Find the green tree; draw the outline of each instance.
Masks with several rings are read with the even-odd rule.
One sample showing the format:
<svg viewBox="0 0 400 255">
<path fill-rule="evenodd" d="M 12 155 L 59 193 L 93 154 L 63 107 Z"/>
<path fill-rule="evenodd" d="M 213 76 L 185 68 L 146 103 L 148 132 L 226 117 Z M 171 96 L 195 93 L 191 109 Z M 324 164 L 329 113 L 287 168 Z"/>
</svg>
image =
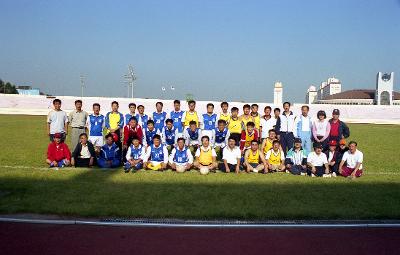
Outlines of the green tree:
<svg viewBox="0 0 400 255">
<path fill-rule="evenodd" d="M 15 85 L 11 84 L 10 82 L 6 82 L 6 83 L 2 80 L 0 78 L 0 93 L 7 94 L 18 94 L 18 92 Z"/>
</svg>

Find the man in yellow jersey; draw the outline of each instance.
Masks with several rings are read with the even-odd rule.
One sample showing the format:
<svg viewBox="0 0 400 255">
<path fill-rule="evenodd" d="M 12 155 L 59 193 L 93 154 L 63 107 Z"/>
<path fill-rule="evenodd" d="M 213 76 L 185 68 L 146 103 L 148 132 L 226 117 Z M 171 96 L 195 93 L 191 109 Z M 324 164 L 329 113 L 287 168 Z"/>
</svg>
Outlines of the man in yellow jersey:
<svg viewBox="0 0 400 255">
<path fill-rule="evenodd" d="M 246 128 L 247 123 L 251 121 L 251 122 L 255 123 L 254 122 L 253 118 L 250 113 L 251 108 L 249 104 L 245 104 L 243 107 L 243 115 L 240 116 L 240 117 L 242 124 L 242 130 L 245 130 Z"/>
<path fill-rule="evenodd" d="M 250 171 L 257 173 L 261 171 L 265 173 L 267 173 L 268 166 L 264 156 L 260 151 L 259 148 L 259 143 L 256 139 L 251 142 L 251 146 L 249 150 L 246 150 L 244 157 L 244 169 L 245 167 L 247 173 L 252 172 Z"/>
<path fill-rule="evenodd" d="M 246 125 L 246 130 L 243 130 L 241 134 L 240 148 L 243 156 L 244 151 L 250 148 L 251 144 L 252 141 L 254 140 L 258 141 L 259 136 L 258 132 L 255 128 L 255 126 L 253 122 L 248 122 Z"/>
<path fill-rule="evenodd" d="M 285 171 L 285 167 L 284 163 L 285 161 L 285 157 L 284 153 L 280 148 L 280 144 L 278 140 L 273 141 L 273 147 L 267 152 L 266 157 L 267 162 L 268 166 L 268 172 L 281 172 Z"/>
<path fill-rule="evenodd" d="M 203 136 L 201 140 L 202 142 L 202 146 L 200 146 L 196 152 L 194 165 L 196 169 L 207 168 L 208 172 L 216 169 L 217 165 L 216 156 L 217 156 L 215 150 L 210 146 L 209 141 L 209 137 L 207 136 Z"/>
<path fill-rule="evenodd" d="M 274 129 L 270 129 L 269 132 L 269 136 L 265 139 L 263 141 L 261 147 L 261 149 L 264 155 L 271 149 L 272 149 L 274 140 L 278 140 L 277 138 L 276 131 Z"/>
<path fill-rule="evenodd" d="M 260 114 L 258 112 L 259 107 L 258 104 L 252 104 L 251 107 L 251 111 L 250 115 L 252 116 L 254 124 L 255 124 L 255 128 L 257 129 L 259 134 L 261 139 L 261 135 L 260 122 L 261 121 Z"/>
<path fill-rule="evenodd" d="M 190 124 L 191 121 L 195 121 L 197 127 L 200 127 L 200 121 L 198 113 L 195 110 L 196 103 L 193 99 L 188 102 L 188 106 L 189 110 L 184 112 L 182 116 L 182 122 L 184 126 L 184 128 L 188 128 Z"/>
<path fill-rule="evenodd" d="M 228 111 L 228 108 L 229 106 L 227 102 L 222 102 L 221 104 L 221 108 L 222 112 L 218 115 L 217 120 L 221 120 L 220 119 L 225 121 L 227 125 L 228 123 L 229 125 L 229 120 L 231 115 L 230 114 Z"/>
<path fill-rule="evenodd" d="M 229 133 L 230 131 L 230 136 L 234 138 L 236 142 L 236 146 L 239 146 L 241 136 L 242 128 L 241 121 L 239 117 L 238 116 L 239 109 L 236 107 L 232 107 L 231 112 L 231 116 L 229 120 L 228 127 Z"/>
<path fill-rule="evenodd" d="M 124 126 L 124 118 L 123 114 L 118 111 L 119 105 L 118 101 L 113 101 L 111 104 L 112 111 L 107 113 L 105 117 L 105 126 L 107 130 L 107 133 L 115 134 L 117 135 L 117 139 L 115 142 L 119 149 L 122 151 L 122 147 L 121 138 L 122 130 Z"/>
</svg>

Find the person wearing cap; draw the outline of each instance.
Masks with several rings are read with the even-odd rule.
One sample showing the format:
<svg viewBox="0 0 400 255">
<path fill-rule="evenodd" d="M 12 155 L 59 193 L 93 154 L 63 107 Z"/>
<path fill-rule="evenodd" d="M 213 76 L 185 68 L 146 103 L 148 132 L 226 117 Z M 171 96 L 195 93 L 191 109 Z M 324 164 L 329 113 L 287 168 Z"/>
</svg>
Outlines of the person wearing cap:
<svg viewBox="0 0 400 255">
<path fill-rule="evenodd" d="M 295 175 L 306 175 L 307 171 L 307 159 L 308 153 L 302 146 L 302 140 L 299 138 L 295 138 L 294 143 L 294 147 L 288 151 L 288 152 L 285 159 L 286 170 Z"/>
<path fill-rule="evenodd" d="M 143 133 L 142 129 L 138 123 L 136 117 L 131 117 L 128 121 L 126 126 L 124 127 L 123 132 L 124 135 L 123 140 L 123 160 L 125 163 L 128 148 L 132 143 L 132 139 L 135 135 L 139 140 L 140 144 L 142 144 L 143 138 Z"/>
<path fill-rule="evenodd" d="M 101 168 L 115 168 L 120 166 L 121 164 L 121 152 L 118 146 L 115 142 L 114 139 L 113 134 L 110 133 L 105 136 L 106 142 L 106 144 L 102 146 L 99 157 L 97 161 L 98 166 Z M 118 135 L 115 134 L 117 139 L 118 141 Z"/>
<path fill-rule="evenodd" d="M 59 133 L 55 133 L 53 136 L 53 142 L 52 142 L 48 145 L 46 162 L 51 167 L 60 167 L 69 166 L 70 164 L 71 158 L 71 154 L 69 149 L 67 145 L 63 142 L 62 141 L 63 134 Z"/>
<path fill-rule="evenodd" d="M 125 157 L 126 161 L 124 165 L 124 169 L 127 174 L 131 169 L 137 171 L 135 170 L 139 170 L 143 168 L 143 160 L 145 153 L 145 146 L 142 145 L 141 142 L 142 139 L 140 138 L 135 134 L 133 134 L 131 138 L 131 142 L 130 146 L 129 146 Z"/>
<path fill-rule="evenodd" d="M 75 103 L 75 110 L 71 111 L 68 117 L 69 119 L 69 123 L 71 127 L 71 148 L 75 148 L 78 143 L 79 143 L 80 139 L 80 134 L 85 133 L 85 129 L 87 121 L 88 116 L 87 112 L 82 110 L 82 101 L 80 100 L 76 100 Z"/>
<path fill-rule="evenodd" d="M 91 167 L 93 166 L 95 162 L 94 162 L 96 154 L 95 151 L 93 144 L 89 141 L 88 142 L 88 137 L 86 133 L 82 133 L 79 137 L 80 141 L 76 146 L 72 154 L 71 163 L 72 166 L 79 167 Z"/>
<path fill-rule="evenodd" d="M 177 139 L 177 145 L 176 147 L 172 149 L 171 155 L 169 157 L 169 164 L 172 169 L 177 171 L 178 172 L 184 172 L 190 169 L 193 165 L 193 156 L 189 149 L 185 144 L 185 139 L 181 137 Z"/>
<path fill-rule="evenodd" d="M 363 173 L 363 153 L 357 149 L 357 142 L 353 141 L 350 141 L 348 146 L 349 150 L 345 152 L 341 160 L 339 167 L 339 171 L 342 176 L 350 178 L 355 178 L 360 177 Z"/>
<path fill-rule="evenodd" d="M 314 151 L 309 154 L 307 158 L 307 166 L 308 164 L 307 174 L 313 177 L 317 176 L 320 177 L 332 177 L 329 173 L 329 168 L 327 159 L 326 154 L 322 153 L 323 147 L 321 143 L 314 143 Z"/>
<path fill-rule="evenodd" d="M 328 149 L 328 145 L 330 130 L 330 124 L 328 120 L 326 119 L 326 115 L 325 111 L 321 110 L 317 112 L 317 117 L 318 119 L 313 123 L 312 130 L 313 137 L 315 142 L 321 144 L 323 148 L 323 151 L 326 151 Z"/>
<path fill-rule="evenodd" d="M 330 126 L 329 140 L 335 140 L 338 144 L 340 140 L 344 138 L 348 138 L 350 135 L 350 131 L 348 127 L 343 121 L 339 120 L 340 113 L 339 109 L 334 109 L 332 113 L 332 118 L 329 120 Z"/>
<path fill-rule="evenodd" d="M 284 153 L 281 149 L 281 148 L 280 144 L 278 140 L 274 140 L 272 148 L 266 153 L 265 159 L 267 160 L 268 172 L 281 172 L 285 171 L 285 157 Z"/>
<path fill-rule="evenodd" d="M 338 149 L 337 149 L 339 153 L 338 158 L 338 159 L 339 164 L 345 152 L 348 151 L 348 148 L 346 144 L 346 140 L 345 139 L 341 139 L 339 143 Z"/>
<path fill-rule="evenodd" d="M 296 130 L 297 137 L 301 139 L 302 143 L 301 147 L 307 151 L 307 152 L 311 152 L 312 144 L 312 127 L 313 125 L 311 117 L 308 115 L 309 111 L 309 106 L 304 104 L 301 108 L 301 115 L 296 118 L 295 122 Z"/>
<path fill-rule="evenodd" d="M 331 173 L 333 177 L 336 177 L 339 173 L 339 171 L 338 170 L 341 156 L 339 151 L 337 149 L 337 143 L 335 140 L 331 140 L 329 143 L 329 149 L 326 153 L 326 157 L 327 156 L 330 173 Z"/>
</svg>

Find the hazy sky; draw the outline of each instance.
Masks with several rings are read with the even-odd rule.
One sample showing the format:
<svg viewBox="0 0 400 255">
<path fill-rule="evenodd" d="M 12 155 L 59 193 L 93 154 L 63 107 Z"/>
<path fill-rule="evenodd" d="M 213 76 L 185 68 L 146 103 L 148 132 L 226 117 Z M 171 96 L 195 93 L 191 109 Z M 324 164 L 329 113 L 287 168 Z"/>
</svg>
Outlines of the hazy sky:
<svg viewBox="0 0 400 255">
<path fill-rule="evenodd" d="M 79 74 L 87 75 L 85 95 L 96 96 L 127 96 L 127 89 L 122 77 L 126 72 L 129 64 L 133 65 L 138 77 L 135 90 L 135 97 L 184 98 L 186 93 L 192 93 L 198 100 L 229 100 L 271 102 L 274 82 L 280 80 L 284 85 L 284 100 L 303 102 L 307 88 L 312 84 L 318 85 L 332 75 L 340 79 L 344 90 L 358 88 L 374 88 L 377 71 L 395 72 L 395 89 L 400 90 L 400 0 L 318 0 L 246 1 L 226 0 L 192 1 L 188 0 L 170 1 L 166 0 L 122 1 L 38 1 L 0 0 L 0 78 L 21 85 L 29 85 L 40 88 L 44 92 L 59 95 L 80 95 Z M 176 90 L 163 93 L 160 87 L 174 85 Z"/>
</svg>

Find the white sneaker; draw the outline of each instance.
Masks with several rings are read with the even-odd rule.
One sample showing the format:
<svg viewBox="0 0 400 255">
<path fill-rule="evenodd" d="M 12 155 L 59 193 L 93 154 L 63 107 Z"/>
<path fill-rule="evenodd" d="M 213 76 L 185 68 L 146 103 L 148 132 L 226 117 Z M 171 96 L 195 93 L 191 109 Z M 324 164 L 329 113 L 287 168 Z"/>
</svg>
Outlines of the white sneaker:
<svg viewBox="0 0 400 255">
<path fill-rule="evenodd" d="M 311 177 L 316 177 L 315 174 L 314 175 L 312 172 Z"/>
<path fill-rule="evenodd" d="M 337 177 L 337 175 L 334 171 L 332 174 L 332 177 Z"/>
<path fill-rule="evenodd" d="M 287 173 L 290 173 L 289 170 L 284 171 Z"/>
<path fill-rule="evenodd" d="M 306 176 L 307 174 L 303 172 L 301 172 L 300 175 L 302 176 Z"/>
<path fill-rule="evenodd" d="M 321 177 L 326 178 L 330 178 L 331 176 L 331 174 L 323 174 L 323 176 Z"/>
</svg>

